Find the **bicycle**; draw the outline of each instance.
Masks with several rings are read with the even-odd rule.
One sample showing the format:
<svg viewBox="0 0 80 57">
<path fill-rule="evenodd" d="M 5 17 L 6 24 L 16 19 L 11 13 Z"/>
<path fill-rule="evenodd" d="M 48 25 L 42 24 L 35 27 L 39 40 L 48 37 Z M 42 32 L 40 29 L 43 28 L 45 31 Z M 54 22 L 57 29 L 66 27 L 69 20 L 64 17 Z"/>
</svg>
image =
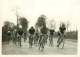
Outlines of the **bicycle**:
<svg viewBox="0 0 80 57">
<path fill-rule="evenodd" d="M 45 37 L 47 35 L 43 34 L 45 35 L 40 35 L 39 44 L 39 50 L 43 51 L 44 50 L 45 42 L 46 44 Z"/>
<path fill-rule="evenodd" d="M 36 45 L 37 46 L 39 38 L 39 35 L 37 34 L 35 34 L 34 41 L 34 45 Z"/>
<path fill-rule="evenodd" d="M 22 46 L 21 43 L 21 35 L 18 35 L 17 38 L 18 45 L 21 47 Z"/>
<path fill-rule="evenodd" d="M 64 48 L 65 39 L 64 38 L 64 34 L 60 34 L 59 38 L 57 42 L 58 45 L 56 46 L 59 48 Z"/>
<path fill-rule="evenodd" d="M 34 39 L 33 35 L 30 35 L 29 40 L 29 48 L 32 48 L 33 44 L 33 37 Z"/>
<path fill-rule="evenodd" d="M 50 35 L 49 38 L 49 46 L 53 46 L 53 35 Z"/>
</svg>

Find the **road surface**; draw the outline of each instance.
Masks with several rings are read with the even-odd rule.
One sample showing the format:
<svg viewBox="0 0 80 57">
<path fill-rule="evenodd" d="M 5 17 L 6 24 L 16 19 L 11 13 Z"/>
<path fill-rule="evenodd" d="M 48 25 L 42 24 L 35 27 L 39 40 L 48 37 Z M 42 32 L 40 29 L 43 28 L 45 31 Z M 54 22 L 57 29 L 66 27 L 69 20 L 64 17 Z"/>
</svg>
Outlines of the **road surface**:
<svg viewBox="0 0 80 57">
<path fill-rule="evenodd" d="M 77 53 L 77 40 L 67 39 L 65 41 L 65 45 L 63 49 L 59 48 L 56 47 L 57 43 L 57 38 L 54 38 L 54 46 L 50 47 L 49 44 L 46 45 L 44 50 L 42 53 L 38 48 L 38 46 L 33 46 L 33 48 L 29 48 L 29 46 L 28 39 L 25 43 L 22 39 L 22 47 L 17 46 L 15 45 L 11 42 L 8 43 L 10 44 L 6 44 L 5 41 L 2 46 L 2 54 L 5 55 L 76 55 Z M 49 42 L 48 41 L 48 43 L 49 43 Z"/>
</svg>

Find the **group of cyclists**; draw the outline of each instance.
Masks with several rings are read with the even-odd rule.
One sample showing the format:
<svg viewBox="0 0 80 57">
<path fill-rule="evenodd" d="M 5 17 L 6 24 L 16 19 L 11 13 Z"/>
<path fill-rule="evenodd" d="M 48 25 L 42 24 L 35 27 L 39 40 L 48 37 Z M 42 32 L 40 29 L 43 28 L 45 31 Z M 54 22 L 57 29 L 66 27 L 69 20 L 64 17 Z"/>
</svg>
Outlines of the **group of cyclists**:
<svg viewBox="0 0 80 57">
<path fill-rule="evenodd" d="M 30 48 L 34 47 L 32 46 L 35 45 L 39 47 L 39 50 L 43 51 L 45 46 L 49 40 L 49 46 L 53 46 L 53 42 L 55 41 L 53 41 L 55 30 L 53 29 L 48 29 L 44 26 L 43 26 L 38 30 L 37 30 L 32 26 L 28 31 L 29 36 L 27 37 L 29 41 L 29 48 Z M 62 49 L 64 46 L 64 36 L 66 29 L 65 24 L 63 24 L 59 27 L 58 36 L 59 36 L 57 42 L 57 47 L 60 47 L 60 45 L 63 41 Z M 18 31 L 18 37 L 17 35 L 18 39 L 19 42 L 18 42 L 20 45 L 21 47 L 21 39 L 23 32 L 20 28 Z"/>
</svg>

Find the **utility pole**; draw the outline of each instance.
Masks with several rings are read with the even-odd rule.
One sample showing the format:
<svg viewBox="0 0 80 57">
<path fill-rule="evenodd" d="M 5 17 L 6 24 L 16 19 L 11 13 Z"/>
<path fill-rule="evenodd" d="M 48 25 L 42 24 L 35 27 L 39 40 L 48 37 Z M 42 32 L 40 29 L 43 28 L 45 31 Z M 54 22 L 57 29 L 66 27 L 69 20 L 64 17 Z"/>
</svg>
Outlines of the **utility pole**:
<svg viewBox="0 0 80 57">
<path fill-rule="evenodd" d="M 18 23 L 19 16 L 18 13 L 18 8 L 16 8 L 16 12 L 17 22 L 17 29 L 19 24 Z"/>
<path fill-rule="evenodd" d="M 18 11 L 20 8 L 19 7 L 15 7 L 15 8 L 11 10 L 14 11 L 17 18 L 17 25 L 18 27 L 18 23 L 19 15 Z"/>
<path fill-rule="evenodd" d="M 17 10 L 20 8 L 16 8 L 16 13 L 17 21 L 17 34 L 18 36 L 18 32 L 19 28 L 18 30 L 19 26 L 19 18 L 18 11 Z M 16 38 L 19 40 L 18 43 L 21 48 L 21 36 Z"/>
</svg>

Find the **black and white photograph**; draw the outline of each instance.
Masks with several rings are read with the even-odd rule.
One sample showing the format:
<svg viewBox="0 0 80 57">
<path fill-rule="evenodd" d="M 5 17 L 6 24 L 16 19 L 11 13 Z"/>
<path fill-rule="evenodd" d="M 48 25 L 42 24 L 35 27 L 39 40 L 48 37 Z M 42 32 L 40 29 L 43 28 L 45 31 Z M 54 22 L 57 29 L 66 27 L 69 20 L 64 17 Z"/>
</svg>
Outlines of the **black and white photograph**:
<svg viewBox="0 0 80 57">
<path fill-rule="evenodd" d="M 2 46 L 1 53 L 3 55 L 77 55 L 78 53 L 78 30 L 80 15 L 80 0 L 2 0 L 2 2 L 1 1 L 0 3 L 2 3 L 2 6 L 3 7 L 0 7 L 2 10 L 0 14 L 1 14 L 0 20 L 1 22 L 0 26 L 1 25 L 2 30 L 1 35 L 2 33 L 1 42 L 1 48 Z"/>
</svg>

